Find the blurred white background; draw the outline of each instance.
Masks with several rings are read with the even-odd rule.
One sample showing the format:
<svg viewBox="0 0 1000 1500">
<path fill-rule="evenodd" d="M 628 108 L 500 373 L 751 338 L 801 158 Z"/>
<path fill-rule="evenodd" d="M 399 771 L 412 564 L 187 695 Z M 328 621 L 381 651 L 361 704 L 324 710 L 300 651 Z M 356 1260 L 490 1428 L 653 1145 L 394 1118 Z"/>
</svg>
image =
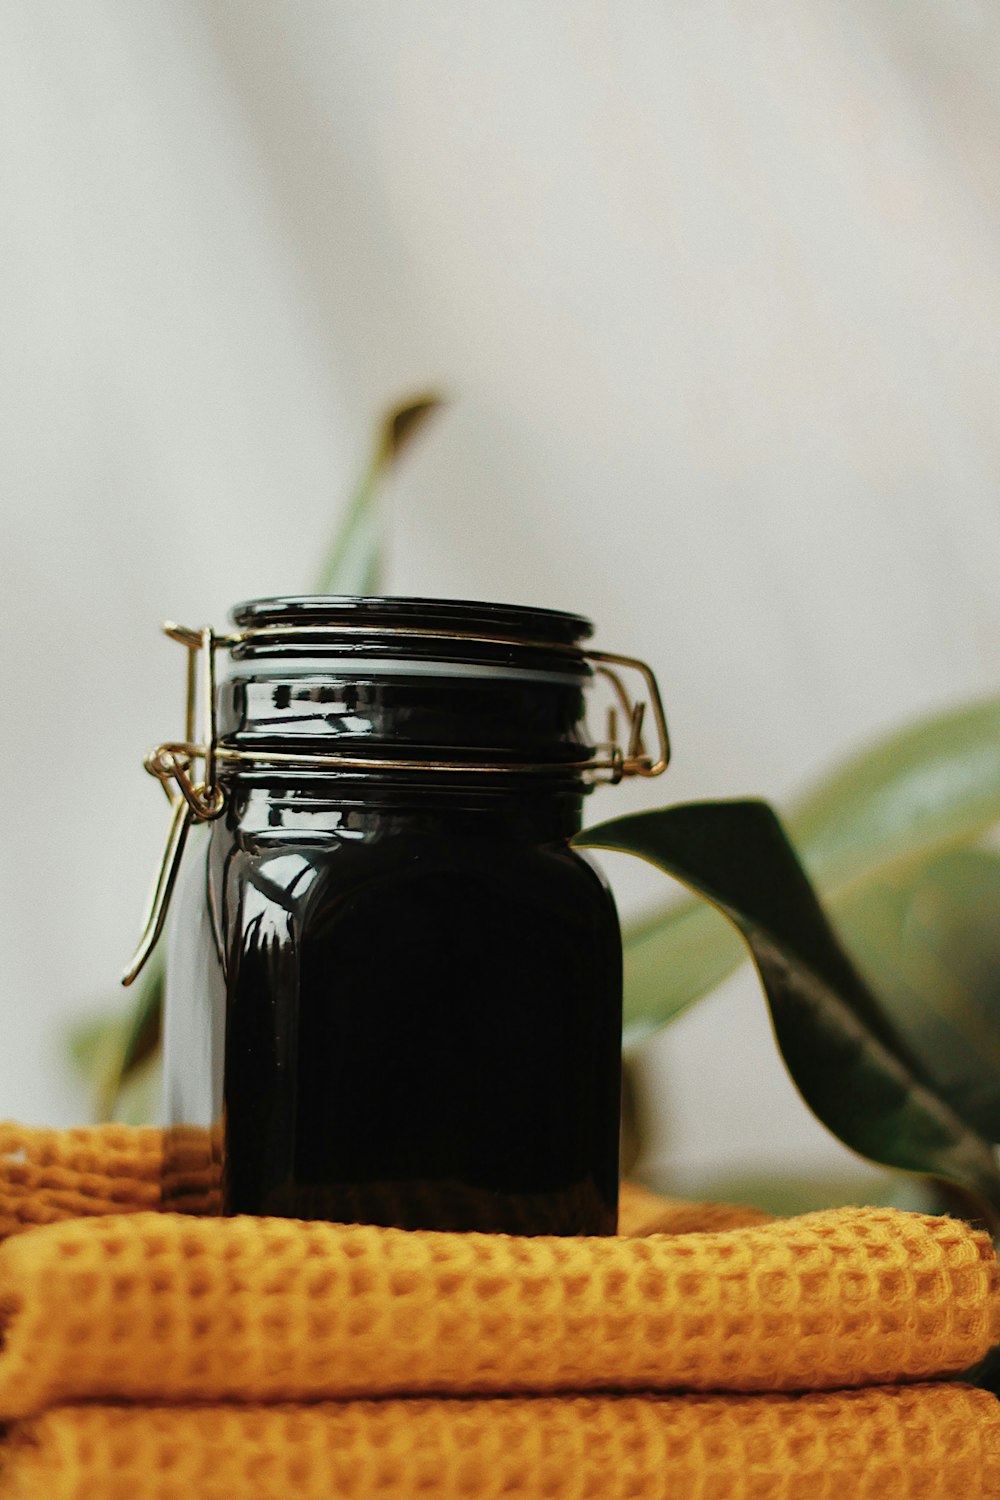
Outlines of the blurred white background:
<svg viewBox="0 0 1000 1500">
<path fill-rule="evenodd" d="M 380 1 L 158 0 L 0 2 L 2 547 L 4 832 L 0 844 L 0 957 L 4 972 L 0 1113 L 36 1123 L 81 1120 L 88 1103 L 64 1063 L 66 1026 L 115 996 L 163 835 L 164 801 L 139 764 L 148 745 L 179 730 L 181 653 L 156 635 L 161 617 L 221 623 L 234 600 L 307 588 L 380 410 L 415 389 L 442 388 L 453 402 L 413 450 L 392 492 L 393 591 L 502 599 L 580 610 L 596 618 L 602 645 L 646 656 L 661 675 L 676 747 L 669 779 L 596 795 L 591 820 L 659 801 L 758 792 L 783 802 L 851 747 L 927 709 L 995 689 L 1000 676 L 1000 361 L 1000 13 L 986 0 L 505 0 Z M 683 1179 L 777 1160 L 835 1169 L 845 1157 L 803 1110 L 777 1062 L 754 981 L 744 974 L 654 1043 L 664 1152 Z M 662 896 L 662 878 L 622 859 L 607 863 L 626 914 Z"/>
</svg>

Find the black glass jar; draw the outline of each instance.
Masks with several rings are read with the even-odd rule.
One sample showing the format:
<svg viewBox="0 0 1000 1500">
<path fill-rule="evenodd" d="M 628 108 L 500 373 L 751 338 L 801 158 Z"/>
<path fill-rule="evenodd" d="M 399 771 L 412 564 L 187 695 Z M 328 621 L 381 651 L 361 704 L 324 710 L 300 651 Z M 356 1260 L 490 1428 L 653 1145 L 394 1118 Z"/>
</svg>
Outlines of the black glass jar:
<svg viewBox="0 0 1000 1500">
<path fill-rule="evenodd" d="M 587 741 L 583 699 L 597 662 L 630 708 L 611 659 L 586 652 L 590 623 L 574 615 L 511 606 L 405 599 L 292 598 L 259 601 L 236 608 L 231 637 L 172 630 L 191 650 L 192 674 L 199 644 L 211 668 L 220 646 L 229 653 L 217 690 L 208 671 L 210 728 L 196 746 L 190 708 L 187 740 L 157 751 L 149 768 L 181 789 L 168 896 L 188 827 L 194 826 L 173 901 L 164 1032 L 168 1206 L 183 1207 L 198 1173 L 191 1142 L 208 1142 L 221 1167 L 220 1210 L 451 1229 L 567 1234 L 613 1234 L 617 1215 L 621 999 L 621 941 L 611 894 L 590 858 L 570 846 L 593 774 L 618 779 L 631 759 L 652 774 L 636 718 L 629 752 Z M 206 772 L 197 783 L 190 768 L 200 755 Z"/>
</svg>

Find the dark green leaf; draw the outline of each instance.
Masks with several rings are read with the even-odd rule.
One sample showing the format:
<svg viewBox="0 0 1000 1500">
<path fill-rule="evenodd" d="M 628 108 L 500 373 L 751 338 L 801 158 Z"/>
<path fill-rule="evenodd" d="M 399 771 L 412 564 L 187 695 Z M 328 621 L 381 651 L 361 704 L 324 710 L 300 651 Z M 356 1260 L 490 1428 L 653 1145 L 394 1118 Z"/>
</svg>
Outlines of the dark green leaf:
<svg viewBox="0 0 1000 1500">
<path fill-rule="evenodd" d="M 1000 819 L 1000 699 L 994 698 L 924 719 L 877 742 L 848 761 L 790 811 L 785 823 L 802 861 L 837 921 L 846 907 L 858 910 L 870 888 L 907 877 L 931 856 L 975 838 Z M 627 1041 L 637 1040 L 659 1027 L 718 984 L 739 965 L 744 952 L 715 910 L 686 900 L 630 926 L 625 931 L 625 1016 Z"/>
<path fill-rule="evenodd" d="M 815 1115 L 850 1148 L 878 1164 L 934 1176 L 957 1185 L 1000 1214 L 1000 1173 L 990 1147 L 929 1085 L 923 1068 L 882 1010 L 841 947 L 775 814 L 764 802 L 747 801 L 697 804 L 630 816 L 584 832 L 578 844 L 639 854 L 713 903 L 738 930 L 751 953 L 765 989 L 778 1044 L 793 1081 Z"/>
<path fill-rule="evenodd" d="M 395 461 L 422 426 L 427 418 L 443 404 L 441 398 L 435 394 L 427 394 L 406 403 L 392 411 L 384 420 L 381 444 L 384 463 Z"/>
<path fill-rule="evenodd" d="M 905 1034 L 936 1086 L 960 1114 L 991 1141 L 1000 1141 L 1000 857 L 985 850 L 963 849 L 936 855 L 917 868 L 856 891 L 838 911 L 838 928 L 887 1012 Z"/>
</svg>

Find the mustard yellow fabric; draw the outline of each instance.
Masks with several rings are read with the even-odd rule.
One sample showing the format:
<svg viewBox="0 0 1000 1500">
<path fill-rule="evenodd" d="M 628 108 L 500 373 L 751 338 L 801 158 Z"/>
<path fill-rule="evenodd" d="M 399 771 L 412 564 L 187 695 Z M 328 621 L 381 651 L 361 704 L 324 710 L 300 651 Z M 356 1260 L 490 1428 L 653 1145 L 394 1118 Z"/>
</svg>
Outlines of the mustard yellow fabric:
<svg viewBox="0 0 1000 1500">
<path fill-rule="evenodd" d="M 954 1220 L 873 1209 L 843 1210 L 766 1223 L 723 1209 L 728 1228 L 693 1229 L 717 1213 L 626 1193 L 619 1239 L 567 1239 L 438 1234 L 252 1218 L 226 1219 L 155 1212 L 163 1159 L 160 1133 L 113 1127 L 55 1133 L 0 1126 L 0 1419 L 10 1425 L 0 1449 L 0 1500 L 191 1500 L 253 1500 L 524 1496 L 524 1500 L 818 1500 L 1000 1497 L 1000 1404 L 988 1394 L 932 1378 L 968 1368 L 1000 1338 L 1000 1275 L 989 1238 Z M 193 1180 L 191 1201 L 213 1206 L 214 1184 Z"/>
<path fill-rule="evenodd" d="M 960 1372 L 984 1356 L 997 1336 L 997 1264 L 988 1238 L 953 1220 L 868 1209 L 821 1213 L 774 1224 L 713 1233 L 626 1239 L 519 1238 L 479 1234 L 448 1234 L 255 1218 L 201 1219 L 147 1213 L 65 1221 L 13 1237 L 0 1247 L 0 1308 L 6 1308 L 0 1364 L 0 1418 L 22 1416 L 63 1401 L 83 1399 L 280 1401 L 422 1393 L 475 1394 L 604 1390 L 819 1390 Z"/>
<path fill-rule="evenodd" d="M 592 1397 L 362 1401 L 308 1406 L 157 1408 L 92 1406 L 57 1408 L 18 1427 L 8 1441 L 0 1481 L 3 1500 L 283 1500 L 631 1500 L 995 1500 L 1000 1490 L 1000 1405 L 990 1395 L 953 1384 L 803 1396 L 705 1397 Z"/>
<path fill-rule="evenodd" d="M 140 1129 L 118 1126 L 84 1127 L 67 1130 L 37 1129 L 0 1121 L 0 1240 L 32 1227 L 76 1217 L 155 1209 L 159 1208 L 163 1157 L 161 1131 L 152 1128 Z"/>
<path fill-rule="evenodd" d="M 178 1164 L 188 1157 L 183 1183 L 171 1183 L 171 1197 L 182 1197 L 195 1213 L 217 1211 L 217 1168 L 204 1165 L 214 1157 L 208 1131 L 191 1129 L 184 1133 L 191 1138 L 187 1154 L 173 1130 L 168 1162 L 164 1161 L 163 1134 L 159 1129 L 107 1125 L 60 1130 L 28 1127 L 11 1122 L 0 1122 L 0 1240 L 43 1223 L 60 1222 L 67 1218 L 159 1209 L 164 1175 L 178 1172 Z M 618 1231 L 627 1236 L 723 1229 L 768 1221 L 768 1215 L 750 1206 L 665 1200 L 632 1183 L 622 1184 Z"/>
</svg>

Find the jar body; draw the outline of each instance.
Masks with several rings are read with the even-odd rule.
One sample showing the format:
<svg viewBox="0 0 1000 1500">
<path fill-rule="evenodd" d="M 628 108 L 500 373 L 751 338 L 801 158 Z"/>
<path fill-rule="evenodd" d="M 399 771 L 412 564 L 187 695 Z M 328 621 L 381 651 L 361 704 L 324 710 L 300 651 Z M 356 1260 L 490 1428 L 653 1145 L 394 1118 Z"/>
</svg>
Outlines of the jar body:
<svg viewBox="0 0 1000 1500">
<path fill-rule="evenodd" d="M 614 1233 L 617 1216 L 622 951 L 613 900 L 598 870 L 568 843 L 579 825 L 581 789 L 510 782 L 486 789 L 477 778 L 372 779 L 261 773 L 233 777 L 225 812 L 194 841 L 175 901 L 165 1036 L 168 1135 L 189 1144 L 184 1126 L 206 1126 L 221 1155 L 221 1211 L 459 1229 L 554 1234 Z"/>
<path fill-rule="evenodd" d="M 210 732 L 218 808 L 191 835 L 173 902 L 165 1021 L 166 1205 L 431 1228 L 566 1234 L 615 1232 L 617 1212 L 621 1009 L 621 942 L 611 896 L 592 864 L 573 848 L 592 751 L 585 731 L 584 698 L 593 671 L 580 643 L 591 627 L 577 615 L 453 601 L 306 598 L 259 601 L 238 608 Z"/>
</svg>

